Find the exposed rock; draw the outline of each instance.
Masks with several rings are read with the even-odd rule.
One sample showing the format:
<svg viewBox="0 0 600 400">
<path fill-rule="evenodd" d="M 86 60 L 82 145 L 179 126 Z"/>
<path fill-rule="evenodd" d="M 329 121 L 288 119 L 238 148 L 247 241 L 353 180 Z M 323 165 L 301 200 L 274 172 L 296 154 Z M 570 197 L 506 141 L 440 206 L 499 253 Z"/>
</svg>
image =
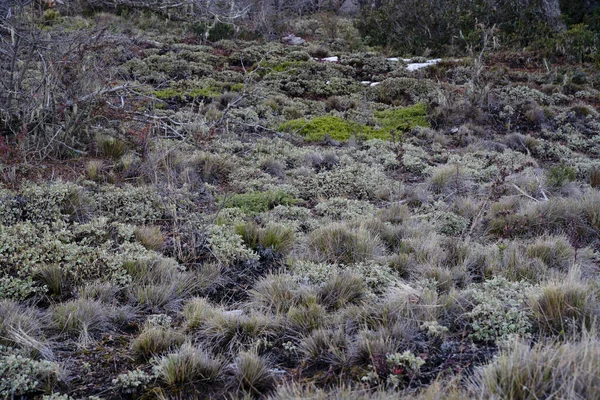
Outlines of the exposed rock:
<svg viewBox="0 0 600 400">
<path fill-rule="evenodd" d="M 300 37 L 294 35 L 294 34 L 290 34 L 282 38 L 282 42 L 285 44 L 290 45 L 294 45 L 298 46 L 303 45 L 307 42 L 306 41 Z"/>
<path fill-rule="evenodd" d="M 352 16 L 357 15 L 360 11 L 360 4 L 358 0 L 345 0 L 342 5 L 339 9 L 339 14 L 348 16 Z"/>
</svg>

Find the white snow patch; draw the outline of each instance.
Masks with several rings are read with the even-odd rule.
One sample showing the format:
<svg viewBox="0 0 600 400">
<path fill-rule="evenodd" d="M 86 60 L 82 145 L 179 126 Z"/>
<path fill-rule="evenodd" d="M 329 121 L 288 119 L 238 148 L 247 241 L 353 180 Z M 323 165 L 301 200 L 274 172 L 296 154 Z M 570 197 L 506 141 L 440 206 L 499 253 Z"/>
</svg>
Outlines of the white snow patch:
<svg viewBox="0 0 600 400">
<path fill-rule="evenodd" d="M 433 59 L 423 63 L 409 63 L 407 66 L 407 70 L 410 71 L 415 71 L 419 69 L 425 68 L 438 63 L 442 61 L 442 59 Z"/>
</svg>

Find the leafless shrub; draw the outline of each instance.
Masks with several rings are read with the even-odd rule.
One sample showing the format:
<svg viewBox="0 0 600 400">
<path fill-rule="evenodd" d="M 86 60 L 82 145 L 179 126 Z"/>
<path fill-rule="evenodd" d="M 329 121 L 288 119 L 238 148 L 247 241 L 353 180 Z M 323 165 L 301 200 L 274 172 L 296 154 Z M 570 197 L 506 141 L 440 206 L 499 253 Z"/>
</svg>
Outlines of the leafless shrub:
<svg viewBox="0 0 600 400">
<path fill-rule="evenodd" d="M 106 52 L 102 50 L 112 45 L 106 36 L 106 28 L 101 26 L 94 28 L 71 31 L 58 27 L 47 28 L 49 23 L 40 9 L 26 5 L 25 0 L 12 7 L 8 15 L 0 16 L 0 115 L 2 127 L 13 144 L 18 146 L 26 158 L 85 154 L 91 139 L 89 133 L 81 127 L 88 125 L 103 105 L 99 100 L 123 90 L 123 86 L 111 87 L 112 78 L 108 72 Z"/>
</svg>

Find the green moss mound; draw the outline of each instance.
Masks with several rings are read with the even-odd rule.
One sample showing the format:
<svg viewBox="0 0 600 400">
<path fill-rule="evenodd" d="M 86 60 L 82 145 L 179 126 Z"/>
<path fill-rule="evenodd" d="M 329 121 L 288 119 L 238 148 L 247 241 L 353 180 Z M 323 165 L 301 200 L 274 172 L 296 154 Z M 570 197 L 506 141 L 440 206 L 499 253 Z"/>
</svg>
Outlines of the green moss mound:
<svg viewBox="0 0 600 400">
<path fill-rule="evenodd" d="M 157 98 L 161 100 L 173 100 L 182 101 L 199 98 L 212 99 L 220 96 L 223 91 L 241 92 L 244 88 L 244 83 L 224 83 L 217 86 L 211 86 L 198 88 L 194 88 L 188 91 L 173 88 L 169 88 L 153 91 L 152 94 Z"/>
<path fill-rule="evenodd" d="M 300 119 L 292 120 L 280 125 L 279 129 L 286 132 L 293 132 L 304 136 L 307 141 L 311 142 L 323 140 L 326 136 L 332 139 L 340 141 L 346 141 L 353 136 L 359 136 L 368 139 L 378 138 L 381 139 L 386 139 L 390 136 L 383 132 L 372 127 L 345 120 L 339 117 L 327 115 L 310 119 L 312 120 Z"/>
<path fill-rule="evenodd" d="M 380 111 L 375 112 L 375 117 L 380 127 L 377 128 L 354 122 L 345 120 L 339 117 L 330 115 L 317 117 L 309 120 L 305 119 L 295 119 L 282 124 L 278 127 L 281 131 L 300 134 L 309 142 L 321 141 L 326 137 L 340 141 L 346 141 L 353 136 L 367 140 L 372 139 L 377 139 L 388 140 L 392 137 L 391 132 L 400 133 L 408 131 L 417 126 L 429 127 L 427 115 L 427 108 L 425 104 L 420 103 L 413 106 L 403 108 Z"/>
<path fill-rule="evenodd" d="M 427 112 L 427 106 L 423 103 L 419 103 L 412 106 L 403 108 L 380 111 L 376 111 L 374 115 L 377 120 L 382 127 L 382 130 L 389 131 L 393 129 L 398 132 L 403 132 L 408 131 L 417 126 L 425 127 L 429 127 Z"/>
<path fill-rule="evenodd" d="M 238 207 L 247 214 L 252 215 L 267 211 L 279 205 L 285 205 L 287 206 L 296 204 L 300 201 L 288 193 L 281 191 L 267 191 L 265 192 L 255 192 L 236 194 L 228 198 L 225 198 L 225 207 Z"/>
</svg>

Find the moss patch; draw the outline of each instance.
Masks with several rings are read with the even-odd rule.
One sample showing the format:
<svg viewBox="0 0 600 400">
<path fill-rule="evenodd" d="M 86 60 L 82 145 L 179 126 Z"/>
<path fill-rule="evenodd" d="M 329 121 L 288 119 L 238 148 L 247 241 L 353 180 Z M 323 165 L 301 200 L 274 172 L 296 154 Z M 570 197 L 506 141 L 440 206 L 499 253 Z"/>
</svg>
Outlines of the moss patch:
<svg viewBox="0 0 600 400">
<path fill-rule="evenodd" d="M 166 88 L 168 89 L 157 90 L 153 92 L 152 92 L 155 97 L 159 99 L 164 100 L 178 99 L 183 100 L 185 97 L 185 93 L 183 93 L 175 89 L 171 88 Z"/>
<path fill-rule="evenodd" d="M 376 139 L 389 140 L 391 136 L 391 131 L 400 132 L 405 132 L 417 126 L 429 127 L 426 105 L 420 103 L 410 107 L 375 112 L 375 117 L 380 125 L 379 129 L 354 122 L 345 120 L 339 117 L 330 115 L 317 117 L 309 120 L 303 119 L 292 120 L 282 124 L 278 127 L 281 131 L 297 133 L 305 137 L 306 140 L 310 142 L 323 140 L 326 136 L 332 139 L 340 141 L 347 141 L 350 137 L 354 136 L 366 139 Z"/>
<path fill-rule="evenodd" d="M 261 69 L 258 74 L 263 77 L 270 74 L 274 74 L 278 73 L 287 72 L 293 74 L 293 70 L 299 67 L 306 65 L 306 61 L 285 61 L 280 63 L 268 62 L 262 62 L 256 67 Z"/>
<path fill-rule="evenodd" d="M 375 111 L 375 117 L 385 131 L 395 130 L 398 132 L 405 132 L 410 130 L 417 126 L 426 127 L 430 126 L 427 115 L 427 106 L 421 102 L 412 106 L 403 108 L 380 111 Z"/>
<path fill-rule="evenodd" d="M 268 191 L 264 192 L 254 192 L 239 194 L 235 194 L 229 198 L 225 198 L 225 207 L 237 207 L 249 215 L 253 215 L 267 211 L 279 205 L 283 205 L 287 206 L 296 204 L 300 201 L 288 193 L 281 191 Z"/>
<path fill-rule="evenodd" d="M 193 89 L 189 92 L 189 96 L 192 98 L 196 98 L 200 97 L 211 98 L 218 97 L 221 93 L 219 89 L 215 87 L 206 87 L 204 88 L 199 88 Z"/>
<path fill-rule="evenodd" d="M 286 132 L 293 132 L 304 136 L 306 140 L 310 142 L 323 140 L 326 136 L 334 140 L 345 141 L 354 136 L 359 136 L 368 139 L 378 138 L 383 139 L 388 139 L 390 135 L 368 126 L 348 121 L 338 117 L 328 115 L 310 119 L 312 120 L 300 119 L 292 120 L 280 125 L 279 129 Z"/>
</svg>

